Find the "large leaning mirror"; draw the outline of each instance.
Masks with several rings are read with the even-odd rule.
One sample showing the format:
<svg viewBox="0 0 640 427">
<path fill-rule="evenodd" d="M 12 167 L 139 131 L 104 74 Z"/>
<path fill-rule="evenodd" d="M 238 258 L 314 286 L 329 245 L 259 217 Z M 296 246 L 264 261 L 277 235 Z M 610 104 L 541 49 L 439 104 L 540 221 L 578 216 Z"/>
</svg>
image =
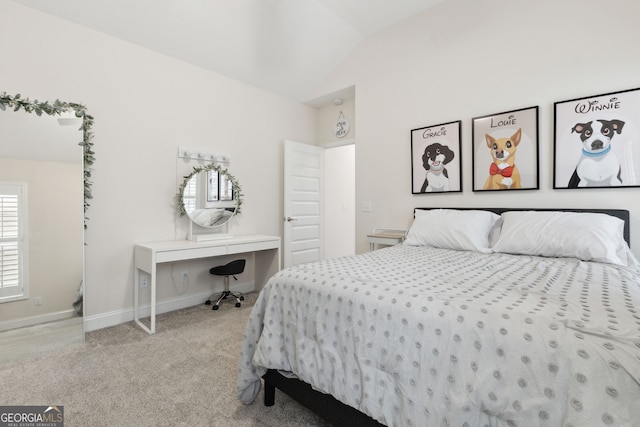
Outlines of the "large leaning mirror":
<svg viewBox="0 0 640 427">
<path fill-rule="evenodd" d="M 90 167 L 94 160 L 91 138 L 92 117 L 87 114 L 84 105 L 57 101 L 52 103 L 32 101 L 19 95 L 12 96 L 2 92 L 0 97 L 0 196 L 0 257 L 3 267 L 0 271 L 0 362 L 12 361 L 54 350 L 84 340 L 83 316 L 84 278 L 84 232 L 88 202 L 91 197 Z"/>
<path fill-rule="evenodd" d="M 215 163 L 212 163 L 201 167 L 196 167 L 189 175 L 185 177 L 178 194 L 179 199 L 178 206 L 180 214 L 189 216 L 190 222 L 189 238 L 193 240 L 206 240 L 224 236 L 231 218 L 240 212 L 242 203 L 242 190 L 236 178 L 225 168 Z"/>
</svg>

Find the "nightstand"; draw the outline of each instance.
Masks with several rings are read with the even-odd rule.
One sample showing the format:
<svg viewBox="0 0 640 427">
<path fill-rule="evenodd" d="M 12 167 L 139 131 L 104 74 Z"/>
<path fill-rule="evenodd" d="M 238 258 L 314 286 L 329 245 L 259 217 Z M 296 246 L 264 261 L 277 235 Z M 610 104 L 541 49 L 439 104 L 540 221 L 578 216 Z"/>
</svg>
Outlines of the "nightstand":
<svg viewBox="0 0 640 427">
<path fill-rule="evenodd" d="M 407 230 L 401 229 L 375 229 L 372 234 L 368 234 L 367 237 L 371 251 L 375 250 L 375 244 L 388 245 L 395 245 L 403 241 L 406 235 Z"/>
</svg>

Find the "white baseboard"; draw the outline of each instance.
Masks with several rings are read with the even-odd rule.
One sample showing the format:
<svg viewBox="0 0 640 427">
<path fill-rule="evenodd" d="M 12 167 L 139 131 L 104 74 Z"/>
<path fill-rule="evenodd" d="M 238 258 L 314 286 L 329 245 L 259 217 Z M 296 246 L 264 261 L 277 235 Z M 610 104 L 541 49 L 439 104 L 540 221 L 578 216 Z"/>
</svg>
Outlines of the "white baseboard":
<svg viewBox="0 0 640 427">
<path fill-rule="evenodd" d="M 108 327 L 114 326 L 134 320 L 134 311 L 133 306 L 130 308 L 103 313 L 91 316 L 85 316 L 84 321 L 84 328 L 85 332 L 89 332 Z M 214 290 L 195 294 L 191 294 L 157 302 L 156 307 L 156 315 L 201 304 L 209 297 L 213 294 L 222 290 Z M 232 286 L 230 290 L 242 293 L 248 293 L 255 290 L 255 283 L 251 282 L 236 286 Z M 151 312 L 150 304 L 140 306 L 140 318 L 149 317 Z"/>
<path fill-rule="evenodd" d="M 0 322 L 0 332 L 45 323 L 73 318 L 77 315 L 74 309 L 34 316 L 20 318 L 18 319 Z"/>
</svg>

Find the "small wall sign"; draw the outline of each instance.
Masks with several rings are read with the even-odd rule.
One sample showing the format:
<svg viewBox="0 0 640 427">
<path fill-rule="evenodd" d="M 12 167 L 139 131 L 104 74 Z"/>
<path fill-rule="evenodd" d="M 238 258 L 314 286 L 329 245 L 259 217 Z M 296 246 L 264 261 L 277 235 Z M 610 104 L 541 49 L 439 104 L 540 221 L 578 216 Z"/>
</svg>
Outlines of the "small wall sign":
<svg viewBox="0 0 640 427">
<path fill-rule="evenodd" d="M 347 135 L 349 131 L 350 127 L 350 123 L 349 123 L 348 119 L 345 118 L 343 112 L 341 111 L 337 120 L 335 128 L 335 133 L 336 137 L 341 138 Z"/>
</svg>

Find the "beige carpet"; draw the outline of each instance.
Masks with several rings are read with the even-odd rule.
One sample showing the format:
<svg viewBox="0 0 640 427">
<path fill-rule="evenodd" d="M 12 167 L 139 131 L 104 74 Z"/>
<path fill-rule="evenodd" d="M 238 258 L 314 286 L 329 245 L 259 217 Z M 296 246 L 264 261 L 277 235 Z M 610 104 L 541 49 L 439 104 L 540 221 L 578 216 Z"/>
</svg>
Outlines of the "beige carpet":
<svg viewBox="0 0 640 427">
<path fill-rule="evenodd" d="M 72 344 L 63 349 L 26 360 L 0 364 L 0 405 L 64 405 L 65 427 L 133 426 L 328 426 L 325 422 L 282 393 L 276 391 L 276 406 L 264 407 L 261 394 L 252 405 L 243 405 L 235 396 L 235 386 L 238 354 L 245 325 L 256 294 L 249 294 L 242 308 L 237 308 L 230 304 L 223 305 L 217 312 L 203 305 L 161 315 L 157 318 L 155 335 L 150 336 L 132 322 L 88 333 L 85 343 Z"/>
<path fill-rule="evenodd" d="M 49 322 L 21 328 L 4 331 L 0 332 L 0 364 L 21 360 L 23 360 L 28 357 L 33 357 L 47 353 L 54 350 L 57 351 L 70 345 L 82 343 L 84 341 L 83 332 L 83 320 L 80 316 L 68 319 Z"/>
</svg>

